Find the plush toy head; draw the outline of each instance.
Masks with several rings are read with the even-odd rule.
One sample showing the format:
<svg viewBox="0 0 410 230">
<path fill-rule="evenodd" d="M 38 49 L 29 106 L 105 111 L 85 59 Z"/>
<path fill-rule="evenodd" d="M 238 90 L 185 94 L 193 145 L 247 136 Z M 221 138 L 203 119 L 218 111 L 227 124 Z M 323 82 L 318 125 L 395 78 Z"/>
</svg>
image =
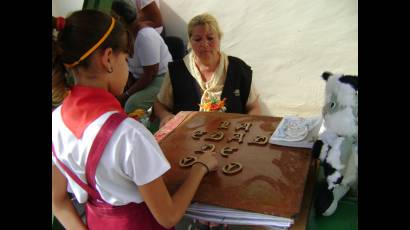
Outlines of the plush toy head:
<svg viewBox="0 0 410 230">
<path fill-rule="evenodd" d="M 321 77 L 328 82 L 326 82 L 325 97 L 325 104 L 322 109 L 322 113 L 325 127 L 340 136 L 357 136 L 358 118 L 357 114 L 358 112 L 358 77 L 350 75 L 339 75 L 328 72 L 324 72 Z"/>
</svg>

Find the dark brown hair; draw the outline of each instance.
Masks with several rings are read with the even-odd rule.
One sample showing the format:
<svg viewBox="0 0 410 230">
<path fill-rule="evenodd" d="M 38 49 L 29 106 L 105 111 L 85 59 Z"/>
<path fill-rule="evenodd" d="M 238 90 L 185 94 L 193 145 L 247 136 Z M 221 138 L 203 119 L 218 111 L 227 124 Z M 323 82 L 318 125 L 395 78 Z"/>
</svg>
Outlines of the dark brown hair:
<svg viewBox="0 0 410 230">
<path fill-rule="evenodd" d="M 76 61 L 100 40 L 107 31 L 111 24 L 112 20 L 111 16 L 96 10 L 82 10 L 72 13 L 65 21 L 65 27 L 59 32 L 57 36 L 52 38 L 52 92 L 53 102 L 62 101 L 70 86 L 67 82 L 68 72 L 64 64 L 70 64 Z M 115 52 L 124 52 L 132 54 L 133 48 L 133 43 L 129 37 L 126 29 L 120 22 L 116 20 L 114 28 L 105 40 L 96 50 L 102 50 L 110 47 Z M 90 59 L 95 51 L 73 68 L 79 67 L 88 68 L 90 64 Z M 53 28 L 53 33 L 56 26 L 56 20 L 52 16 Z"/>
</svg>

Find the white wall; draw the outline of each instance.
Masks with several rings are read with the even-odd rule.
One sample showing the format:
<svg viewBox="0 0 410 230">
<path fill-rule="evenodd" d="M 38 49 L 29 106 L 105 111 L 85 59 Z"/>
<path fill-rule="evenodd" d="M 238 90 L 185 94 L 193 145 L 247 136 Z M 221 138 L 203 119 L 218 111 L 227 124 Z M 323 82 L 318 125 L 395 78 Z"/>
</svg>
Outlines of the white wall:
<svg viewBox="0 0 410 230">
<path fill-rule="evenodd" d="M 327 70 L 339 73 L 352 74 L 357 74 L 358 68 L 358 21 L 357 0 L 210 0 L 160 0 L 160 7 L 164 20 L 167 35 L 177 35 L 187 41 L 186 25 L 193 16 L 207 11 L 216 17 L 224 34 L 220 48 L 227 53 L 241 58 L 251 66 L 254 72 L 254 82 L 261 98 L 263 114 L 276 116 L 293 115 L 310 116 L 319 114 L 324 98 L 324 82 L 320 77 L 321 73 Z"/>
<path fill-rule="evenodd" d="M 260 95 L 263 114 L 276 116 L 293 115 L 309 116 L 319 114 L 324 98 L 324 81 L 320 78 L 320 74 L 327 70 L 340 73 L 353 74 L 358 74 L 358 21 L 357 0 L 205 0 L 160 0 L 160 9 L 163 16 L 167 35 L 177 35 L 187 42 L 186 26 L 190 19 L 196 15 L 205 12 L 209 12 L 217 18 L 224 33 L 220 48 L 228 54 L 242 58 L 251 66 L 254 72 L 254 83 Z M 83 0 L 52 0 L 52 10 L 53 16 L 66 16 L 71 12 L 82 8 Z"/>
</svg>

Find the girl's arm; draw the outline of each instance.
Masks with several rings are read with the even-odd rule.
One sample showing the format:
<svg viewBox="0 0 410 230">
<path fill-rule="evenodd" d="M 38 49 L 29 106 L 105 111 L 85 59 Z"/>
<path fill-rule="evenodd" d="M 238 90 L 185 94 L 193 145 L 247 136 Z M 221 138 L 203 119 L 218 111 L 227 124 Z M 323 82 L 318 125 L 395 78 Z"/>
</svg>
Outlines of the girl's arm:
<svg viewBox="0 0 410 230">
<path fill-rule="evenodd" d="M 87 228 L 76 211 L 71 201 L 68 196 L 67 191 L 67 180 L 62 174 L 57 167 L 53 165 L 52 168 L 52 209 L 53 213 L 64 227 L 69 230 L 69 229 L 78 230 L 76 229 L 82 230 L 86 230 Z"/>
<path fill-rule="evenodd" d="M 156 219 L 163 227 L 168 228 L 175 226 L 180 220 L 191 202 L 196 191 L 199 186 L 201 180 L 208 170 L 216 170 L 217 164 L 216 153 L 207 152 L 202 155 L 199 160 L 200 161 L 207 165 L 207 166 L 198 163 L 193 165 L 189 175 L 182 185 L 175 193 L 172 197 L 169 193 L 161 176 L 150 183 L 140 186 L 139 185 L 139 190 L 145 202 Z"/>
</svg>

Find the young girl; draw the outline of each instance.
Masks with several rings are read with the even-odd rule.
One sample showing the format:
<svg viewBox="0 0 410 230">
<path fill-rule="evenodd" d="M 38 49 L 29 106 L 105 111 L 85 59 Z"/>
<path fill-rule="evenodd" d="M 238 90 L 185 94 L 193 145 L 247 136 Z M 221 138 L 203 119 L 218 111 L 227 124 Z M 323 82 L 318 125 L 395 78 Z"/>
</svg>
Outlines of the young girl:
<svg viewBox="0 0 410 230">
<path fill-rule="evenodd" d="M 53 97 L 65 97 L 63 103 L 52 112 L 52 204 L 53 212 L 66 229 L 159 229 L 170 228 L 176 224 L 184 214 L 205 174 L 216 169 L 217 163 L 215 153 L 204 153 L 193 166 L 187 179 L 173 196 L 169 194 L 161 176 L 171 167 L 152 135 L 139 122 L 126 117 L 116 97 L 121 94 L 126 83 L 128 74 L 128 51 L 132 49 L 132 44 L 124 27 L 114 18 L 98 11 L 85 10 L 75 12 L 65 20 L 63 18 L 53 19 L 53 24 L 59 32 L 56 41 L 53 37 L 52 88 Z M 87 227 L 81 220 L 67 195 L 67 187 L 80 203 L 86 203 Z M 75 84 L 67 94 L 66 78 L 67 71 L 71 71 L 75 79 Z"/>
</svg>

